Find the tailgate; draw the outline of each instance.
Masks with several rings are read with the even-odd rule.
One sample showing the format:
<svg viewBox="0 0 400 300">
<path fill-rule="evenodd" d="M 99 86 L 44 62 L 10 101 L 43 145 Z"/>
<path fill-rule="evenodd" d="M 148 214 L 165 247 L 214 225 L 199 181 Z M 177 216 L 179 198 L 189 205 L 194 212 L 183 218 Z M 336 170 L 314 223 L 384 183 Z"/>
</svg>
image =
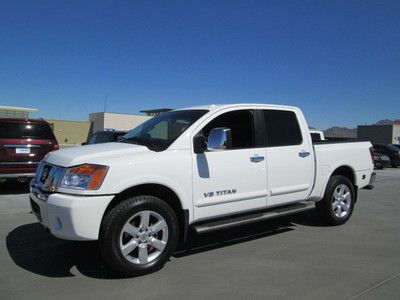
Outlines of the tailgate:
<svg viewBox="0 0 400 300">
<path fill-rule="evenodd" d="M 5 163 L 18 163 L 39 162 L 50 151 L 54 150 L 54 146 L 52 142 L 47 140 L 32 140 L 6 139 L 0 139 L 0 162 Z"/>
</svg>

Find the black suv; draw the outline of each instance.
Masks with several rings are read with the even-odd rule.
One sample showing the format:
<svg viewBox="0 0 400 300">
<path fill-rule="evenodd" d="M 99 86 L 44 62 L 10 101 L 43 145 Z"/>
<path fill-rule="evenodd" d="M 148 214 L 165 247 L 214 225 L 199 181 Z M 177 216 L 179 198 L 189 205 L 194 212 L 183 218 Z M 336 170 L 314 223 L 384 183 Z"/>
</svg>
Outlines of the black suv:
<svg viewBox="0 0 400 300">
<path fill-rule="evenodd" d="M 118 141 L 118 138 L 126 134 L 128 132 L 126 131 L 106 130 L 102 131 L 98 131 L 91 136 L 86 143 L 81 144 L 83 145 L 96 144 L 101 143 L 114 142 Z"/>
<path fill-rule="evenodd" d="M 390 160 L 390 164 L 392 167 L 396 167 L 400 165 L 400 149 L 396 148 L 396 147 L 389 144 L 388 145 L 382 144 L 373 144 L 373 149 L 374 147 L 375 151 L 386 155 L 388 156 Z"/>
</svg>

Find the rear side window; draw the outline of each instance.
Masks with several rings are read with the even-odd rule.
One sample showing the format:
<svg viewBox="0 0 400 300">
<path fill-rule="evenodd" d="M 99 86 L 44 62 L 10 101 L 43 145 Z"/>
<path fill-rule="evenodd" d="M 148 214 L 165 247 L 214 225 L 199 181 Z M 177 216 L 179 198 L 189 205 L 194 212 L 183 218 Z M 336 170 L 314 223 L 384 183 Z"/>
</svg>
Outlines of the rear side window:
<svg viewBox="0 0 400 300">
<path fill-rule="evenodd" d="M 389 144 L 385 146 L 389 149 L 390 152 L 397 152 L 400 150 L 394 146 L 393 146 Z"/>
<path fill-rule="evenodd" d="M 96 133 L 92 135 L 88 141 L 88 144 L 94 144 L 96 140 L 98 133 Z"/>
<path fill-rule="evenodd" d="M 23 138 L 42 139 L 55 139 L 54 135 L 50 128 L 49 124 L 40 124 L 24 123 L 4 122 L 0 122 L 0 138 L 17 139 Z"/>
<path fill-rule="evenodd" d="M 108 132 L 109 131 L 105 131 L 103 132 L 99 132 L 98 134 L 95 142 L 98 143 L 103 143 L 112 142 L 113 140 L 113 133 L 112 131 Z"/>
<path fill-rule="evenodd" d="M 302 137 L 301 132 L 297 118 L 295 113 L 291 111 L 273 110 L 263 110 L 263 115 L 266 128 L 267 140 L 267 147 L 287 146 L 294 145 L 298 145 L 302 143 Z"/>
</svg>

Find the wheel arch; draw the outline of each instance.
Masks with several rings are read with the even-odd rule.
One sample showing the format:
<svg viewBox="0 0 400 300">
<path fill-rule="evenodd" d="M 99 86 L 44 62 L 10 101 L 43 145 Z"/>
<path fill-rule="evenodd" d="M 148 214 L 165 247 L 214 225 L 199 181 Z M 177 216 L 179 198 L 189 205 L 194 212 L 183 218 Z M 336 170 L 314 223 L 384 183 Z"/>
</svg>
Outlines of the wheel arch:
<svg viewBox="0 0 400 300">
<path fill-rule="evenodd" d="M 329 178 L 330 178 L 333 176 L 339 175 L 344 177 L 348 179 L 352 184 L 354 189 L 355 197 L 355 202 L 357 201 L 358 189 L 356 183 L 356 176 L 355 172 L 353 168 L 347 165 L 344 165 L 337 167 L 332 173 Z M 327 187 L 326 185 L 325 189 L 325 191 Z"/>
<path fill-rule="evenodd" d="M 354 169 L 347 165 L 344 165 L 337 168 L 332 172 L 331 177 L 336 175 L 340 175 L 345 177 L 350 180 L 354 187 L 355 185 L 356 187 L 356 179 Z"/>
<path fill-rule="evenodd" d="M 167 186 L 162 184 L 156 183 L 147 183 L 145 184 L 140 184 L 127 188 L 116 195 L 108 205 L 103 215 L 103 219 L 110 210 L 119 204 L 123 201 L 129 198 L 137 196 L 147 195 L 156 197 L 166 202 L 172 209 L 175 213 L 177 217 L 179 225 L 179 239 L 180 243 L 184 243 L 186 239 L 188 230 L 189 218 L 189 210 L 183 208 L 181 200 L 178 195 L 174 190 Z"/>
</svg>

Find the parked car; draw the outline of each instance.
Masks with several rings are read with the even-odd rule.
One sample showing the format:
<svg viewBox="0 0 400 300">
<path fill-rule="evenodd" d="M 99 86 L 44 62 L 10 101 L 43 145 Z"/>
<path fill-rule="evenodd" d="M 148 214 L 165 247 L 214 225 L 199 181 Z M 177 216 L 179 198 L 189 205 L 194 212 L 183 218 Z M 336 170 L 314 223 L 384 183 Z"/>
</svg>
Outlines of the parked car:
<svg viewBox="0 0 400 300">
<path fill-rule="evenodd" d="M 119 141 L 117 140 L 128 132 L 126 131 L 106 130 L 102 131 L 98 131 L 91 136 L 86 143 L 82 144 L 84 145 L 97 144 L 101 143 L 114 142 Z"/>
<path fill-rule="evenodd" d="M 172 111 L 153 117 L 126 134 L 120 142 L 84 146 L 64 149 L 50 154 L 40 165 L 37 175 L 30 183 L 30 201 L 32 209 L 40 222 L 56 237 L 71 240 L 98 240 L 101 254 L 106 264 L 125 276 L 139 275 L 159 270 L 167 262 L 179 243 L 184 243 L 191 227 L 199 234 L 295 213 L 315 208 L 323 221 L 331 225 L 345 224 L 351 216 L 357 200 L 358 190 L 363 188 L 372 189 L 375 178 L 370 152 L 371 142 L 329 142 L 313 145 L 307 123 L 301 110 L 295 107 L 259 104 L 216 105 L 204 106 Z"/>
<path fill-rule="evenodd" d="M 374 163 L 374 168 L 377 169 L 382 169 L 386 167 L 390 166 L 390 160 L 388 156 L 381 153 L 376 152 L 375 148 L 374 150 L 373 148 L 371 154 L 372 155 Z"/>
<path fill-rule="evenodd" d="M 390 144 L 393 146 L 399 149 L 400 151 L 400 144 Z"/>
<path fill-rule="evenodd" d="M 0 118 L 0 179 L 16 178 L 20 181 L 27 181 L 29 177 L 34 177 L 38 164 L 48 152 L 60 149 L 57 141 L 49 125 L 45 120 L 27 119 L 20 119 Z"/>
<path fill-rule="evenodd" d="M 400 165 L 400 149 L 396 148 L 396 147 L 389 144 L 388 145 L 382 144 L 373 144 L 373 148 L 374 148 L 376 152 L 387 155 L 388 156 L 390 160 L 390 164 L 392 167 L 396 167 Z"/>
</svg>

